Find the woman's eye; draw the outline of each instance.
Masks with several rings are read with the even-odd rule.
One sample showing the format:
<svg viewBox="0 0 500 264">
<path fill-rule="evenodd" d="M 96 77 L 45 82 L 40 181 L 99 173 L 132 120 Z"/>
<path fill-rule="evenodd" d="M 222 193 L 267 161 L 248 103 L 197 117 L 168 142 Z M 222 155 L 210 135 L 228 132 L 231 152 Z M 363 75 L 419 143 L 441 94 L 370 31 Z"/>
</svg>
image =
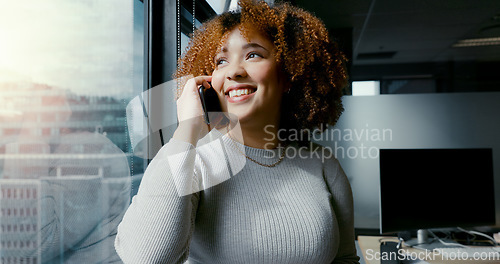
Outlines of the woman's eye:
<svg viewBox="0 0 500 264">
<path fill-rule="evenodd" d="M 226 59 L 222 58 L 220 58 L 216 60 L 216 65 L 219 65 L 227 63 Z"/>
<path fill-rule="evenodd" d="M 263 57 L 259 54 L 254 52 L 250 52 L 252 53 L 249 53 L 247 57 L 250 59 L 252 58 Z"/>
</svg>

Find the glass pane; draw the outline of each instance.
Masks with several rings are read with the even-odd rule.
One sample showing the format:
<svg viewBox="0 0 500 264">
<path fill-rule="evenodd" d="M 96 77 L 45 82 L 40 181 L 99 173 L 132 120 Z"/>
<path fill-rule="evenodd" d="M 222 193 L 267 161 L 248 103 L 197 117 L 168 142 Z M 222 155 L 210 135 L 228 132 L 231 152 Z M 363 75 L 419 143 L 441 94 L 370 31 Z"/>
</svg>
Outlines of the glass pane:
<svg viewBox="0 0 500 264">
<path fill-rule="evenodd" d="M 0 241 L 0 263 L 107 263 L 119 260 L 113 247 L 115 230 L 130 202 L 134 179 L 140 179 L 143 169 L 142 160 L 133 157 L 127 126 L 126 108 L 129 101 L 142 92 L 143 24 L 143 4 L 139 1 L 108 0 L 104 1 L 26 0 L 5 2 L 0 9 Z"/>
<path fill-rule="evenodd" d="M 382 80 L 381 86 L 381 93 L 386 94 L 401 94 L 430 93 L 437 93 L 436 80 L 432 79 L 399 79 L 397 80 Z"/>
<path fill-rule="evenodd" d="M 214 11 L 218 14 L 222 13 L 224 10 L 226 3 L 227 2 L 232 0 L 207 0 L 207 1 Z"/>
</svg>

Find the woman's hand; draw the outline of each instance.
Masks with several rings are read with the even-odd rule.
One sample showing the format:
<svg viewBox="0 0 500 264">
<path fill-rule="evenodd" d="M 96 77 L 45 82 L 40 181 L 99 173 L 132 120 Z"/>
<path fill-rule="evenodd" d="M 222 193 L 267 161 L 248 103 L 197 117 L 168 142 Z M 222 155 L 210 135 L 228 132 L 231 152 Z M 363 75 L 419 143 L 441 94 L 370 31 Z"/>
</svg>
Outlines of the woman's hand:
<svg viewBox="0 0 500 264">
<path fill-rule="evenodd" d="M 206 88 L 211 88 L 209 83 L 212 79 L 212 76 L 198 76 L 188 80 L 184 86 L 181 96 L 177 99 L 177 114 L 179 125 L 174 134 L 173 137 L 179 140 L 191 143 L 195 146 L 199 138 L 207 133 L 209 128 L 203 120 L 204 113 L 202 107 L 198 91 L 198 87 L 202 85 Z"/>
<path fill-rule="evenodd" d="M 181 96 L 177 99 L 177 114 L 179 123 L 192 119 L 201 117 L 204 113 L 202 107 L 198 90 L 198 86 L 202 85 L 206 88 L 210 88 L 210 84 L 207 82 L 211 82 L 212 76 L 198 76 L 188 80 L 184 86 Z"/>
</svg>

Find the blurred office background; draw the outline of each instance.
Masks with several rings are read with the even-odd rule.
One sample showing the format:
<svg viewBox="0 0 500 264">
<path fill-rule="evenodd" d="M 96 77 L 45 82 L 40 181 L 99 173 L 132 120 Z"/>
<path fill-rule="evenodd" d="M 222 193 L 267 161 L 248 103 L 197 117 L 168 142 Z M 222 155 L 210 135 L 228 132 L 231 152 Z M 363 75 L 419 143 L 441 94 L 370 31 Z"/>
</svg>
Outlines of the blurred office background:
<svg viewBox="0 0 500 264">
<path fill-rule="evenodd" d="M 309 1 L 295 0 L 295 4 L 313 12 L 321 17 L 350 60 L 349 67 L 351 85 L 346 91 L 344 102 L 345 111 L 336 127 L 327 132 L 328 136 L 337 128 L 334 140 L 324 137 L 321 143 L 332 148 L 347 174 L 353 187 L 355 207 L 355 225 L 359 233 L 377 233 L 380 225 L 379 180 L 380 175 L 378 149 L 465 148 L 491 148 L 493 152 L 493 164 L 497 227 L 500 220 L 500 143 L 498 136 L 500 132 L 500 76 L 498 72 L 500 68 L 500 2 L 492 0 L 477 1 L 461 0 L 430 1 L 424 0 L 407 1 L 385 0 L 331 1 Z M 405 187 L 418 179 L 410 179 L 401 171 L 400 187 L 392 191 L 400 194 L 400 199 L 405 200 Z M 468 179 L 457 178 L 456 181 L 470 181 L 480 175 L 471 175 Z M 349 133 L 363 135 L 351 139 Z M 445 206 L 437 202 L 427 206 Z M 433 195 L 423 189 L 422 195 Z M 455 190 L 465 195 L 468 190 Z M 410 206 L 400 210 L 413 210 Z M 465 205 L 463 214 L 468 214 Z"/>
<path fill-rule="evenodd" d="M 216 14 L 235 7 L 237 1 L 216 0 L 142 1 L 138 0 L 76 1 L 51 0 L 47 1 L 3 2 L 0 9 L 0 257 L 2 263 L 98 263 L 119 262 L 113 248 L 116 227 L 137 189 L 145 168 L 159 146 L 167 141 L 176 117 L 175 108 L 156 111 L 174 103 L 172 97 L 156 102 L 149 90 L 160 88 L 171 79 L 176 59 L 186 46 L 192 29 Z M 353 0 L 309 1 L 298 0 L 289 2 L 312 12 L 322 19 L 347 56 L 351 85 L 345 89 L 344 105 L 346 109 L 336 128 L 345 135 L 348 131 L 371 134 L 369 138 L 325 140 L 321 143 L 334 149 L 353 186 L 357 230 L 378 232 L 379 224 L 378 151 L 361 154 L 361 149 L 400 148 L 492 148 L 494 155 L 495 189 L 500 189 L 500 144 L 497 137 L 500 133 L 500 77 L 497 73 L 500 65 L 500 4 L 495 0 L 451 0 L 439 1 Z M 383 137 L 371 136 L 378 131 L 390 133 Z M 500 196 L 496 195 L 498 220 L 500 210 Z M 409 180 L 402 177 L 402 190 Z M 151 123 L 154 115 L 160 121 Z"/>
</svg>

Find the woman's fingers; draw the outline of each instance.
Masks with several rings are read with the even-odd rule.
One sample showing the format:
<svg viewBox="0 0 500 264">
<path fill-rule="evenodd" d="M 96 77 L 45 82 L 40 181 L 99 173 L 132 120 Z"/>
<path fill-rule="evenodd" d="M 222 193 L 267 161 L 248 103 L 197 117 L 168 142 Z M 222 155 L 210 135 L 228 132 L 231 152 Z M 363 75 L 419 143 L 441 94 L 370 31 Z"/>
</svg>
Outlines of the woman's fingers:
<svg viewBox="0 0 500 264">
<path fill-rule="evenodd" d="M 198 88 L 202 86 L 206 88 L 211 88 L 209 83 L 213 78 L 210 76 L 196 76 L 198 77 L 190 78 L 185 84 L 181 95 L 177 101 L 177 114 L 179 125 L 174 135 L 175 138 L 188 142 L 196 146 L 196 142 L 201 138 L 208 133 L 209 128 L 205 122 L 203 117 L 204 113 L 202 107 L 201 101 Z"/>
<path fill-rule="evenodd" d="M 192 78 L 187 81 L 183 89 L 183 91 L 181 97 L 186 91 L 197 92 L 199 86 L 202 85 L 206 88 L 210 88 L 210 84 L 208 83 L 212 80 L 212 76 L 198 76 L 193 78 Z"/>
<path fill-rule="evenodd" d="M 179 123 L 187 120 L 192 119 L 198 118 L 204 114 L 202 107 L 198 90 L 198 87 L 202 85 L 207 88 L 211 87 L 209 83 L 213 78 L 210 76 L 198 76 L 188 80 L 185 84 L 181 95 L 177 101 L 177 112 Z"/>
<path fill-rule="evenodd" d="M 207 81 L 207 79 L 204 79 L 202 83 L 203 86 L 208 89 L 209 88 L 212 86 L 208 83 L 208 81 L 211 81 L 212 77 L 210 76 L 206 76 L 209 77 L 209 80 Z"/>
</svg>

